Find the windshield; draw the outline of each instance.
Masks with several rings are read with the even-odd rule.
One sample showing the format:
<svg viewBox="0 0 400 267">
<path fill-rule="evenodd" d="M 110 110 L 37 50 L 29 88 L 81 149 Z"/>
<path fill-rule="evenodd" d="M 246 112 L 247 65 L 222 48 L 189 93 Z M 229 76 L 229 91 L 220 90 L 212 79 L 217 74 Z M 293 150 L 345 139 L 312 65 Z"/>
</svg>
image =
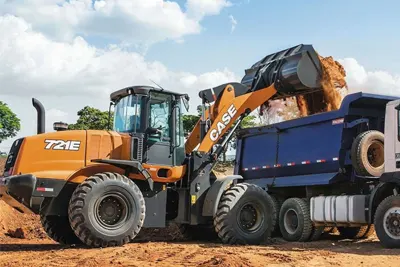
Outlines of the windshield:
<svg viewBox="0 0 400 267">
<path fill-rule="evenodd" d="M 123 98 L 115 105 L 114 116 L 114 130 L 118 132 L 135 132 L 140 130 L 141 122 L 140 118 L 141 112 L 141 107 L 142 103 L 141 96 L 130 95 Z"/>
</svg>

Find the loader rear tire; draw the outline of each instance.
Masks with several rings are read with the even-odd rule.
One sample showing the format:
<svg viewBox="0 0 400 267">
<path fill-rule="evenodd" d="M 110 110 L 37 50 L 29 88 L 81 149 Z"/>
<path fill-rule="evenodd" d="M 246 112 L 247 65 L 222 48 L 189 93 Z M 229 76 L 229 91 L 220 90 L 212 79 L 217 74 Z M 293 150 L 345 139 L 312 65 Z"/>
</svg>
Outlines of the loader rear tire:
<svg viewBox="0 0 400 267">
<path fill-rule="evenodd" d="M 352 164 L 355 170 L 358 175 L 367 176 L 373 176 L 377 177 L 381 176 L 384 171 L 384 134 L 378 131 L 374 130 L 370 130 L 362 133 L 357 136 L 352 145 L 351 152 L 351 156 Z"/>
<path fill-rule="evenodd" d="M 50 238 L 59 243 L 63 245 L 81 244 L 82 242 L 76 235 L 69 224 L 69 220 L 67 216 L 59 216 L 53 215 L 47 216 L 41 215 L 40 217 L 41 223 L 45 231 Z"/>
<path fill-rule="evenodd" d="M 214 220 L 215 229 L 222 242 L 226 244 L 238 244 L 257 245 L 267 240 L 271 235 L 276 223 L 275 219 L 276 215 L 273 206 L 273 201 L 269 194 L 260 187 L 252 184 L 244 183 L 239 183 L 225 191 L 220 200 Z"/>
<path fill-rule="evenodd" d="M 100 247 L 121 246 L 131 241 L 136 237 L 144 223 L 145 215 L 145 202 L 142 194 L 138 186 L 131 180 L 121 174 L 108 172 L 94 175 L 88 178 L 76 188 L 70 200 L 68 213 L 71 226 L 75 233 L 83 243 L 91 247 Z"/>
<path fill-rule="evenodd" d="M 303 242 L 308 241 L 312 233 L 312 222 L 310 218 L 310 213 L 309 206 L 305 200 L 298 198 L 290 198 L 285 201 L 282 206 L 280 211 L 279 220 L 279 224 L 281 232 L 283 237 L 286 241 L 296 242 Z"/>
</svg>

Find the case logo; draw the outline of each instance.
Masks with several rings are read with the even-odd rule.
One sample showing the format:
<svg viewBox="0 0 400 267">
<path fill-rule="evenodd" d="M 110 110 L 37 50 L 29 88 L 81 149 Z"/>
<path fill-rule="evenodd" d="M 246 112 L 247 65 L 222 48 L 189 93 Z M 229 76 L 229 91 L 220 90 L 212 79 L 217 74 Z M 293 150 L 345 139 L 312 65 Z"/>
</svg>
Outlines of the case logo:
<svg viewBox="0 0 400 267">
<path fill-rule="evenodd" d="M 222 119 L 222 122 L 220 121 L 217 122 L 217 129 L 212 129 L 210 132 L 209 136 L 210 138 L 213 142 L 217 140 L 221 134 L 224 128 L 225 129 L 229 123 L 233 118 L 237 111 L 234 105 L 232 104 L 228 109 L 226 113 L 224 113 L 221 119 Z"/>
<path fill-rule="evenodd" d="M 79 151 L 81 142 L 79 141 L 74 141 L 70 140 L 66 141 L 62 140 L 56 140 L 46 139 L 45 142 L 46 144 L 45 149 L 48 150 L 64 150 L 75 151 Z"/>
</svg>

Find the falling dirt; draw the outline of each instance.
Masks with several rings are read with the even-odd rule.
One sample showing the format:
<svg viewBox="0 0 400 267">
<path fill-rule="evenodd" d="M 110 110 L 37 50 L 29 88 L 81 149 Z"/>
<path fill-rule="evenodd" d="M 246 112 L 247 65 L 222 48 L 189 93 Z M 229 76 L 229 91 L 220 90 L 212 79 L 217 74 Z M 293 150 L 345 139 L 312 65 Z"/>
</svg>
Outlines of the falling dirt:
<svg viewBox="0 0 400 267">
<path fill-rule="evenodd" d="M 302 95 L 296 97 L 297 105 L 300 112 L 301 117 L 310 115 L 322 112 L 325 112 L 339 109 L 343 98 L 342 93 L 347 94 L 347 84 L 345 80 L 346 74 L 344 67 L 338 62 L 334 60 L 331 56 L 327 57 L 323 57 L 319 56 L 320 60 L 322 64 L 322 77 L 321 81 L 322 91 L 320 91 L 308 94 Z"/>
<path fill-rule="evenodd" d="M 344 96 L 347 94 L 348 90 L 347 84 L 345 79 L 346 73 L 344 67 L 330 56 L 326 57 L 319 56 L 322 68 L 322 75 L 321 84 L 322 90 L 315 92 L 279 100 L 272 100 L 268 102 L 267 112 L 266 116 L 271 117 L 277 115 L 284 120 L 288 120 L 311 115 L 323 112 L 333 111 L 339 109 Z M 264 116 L 265 121 L 269 124 L 268 119 Z"/>
</svg>

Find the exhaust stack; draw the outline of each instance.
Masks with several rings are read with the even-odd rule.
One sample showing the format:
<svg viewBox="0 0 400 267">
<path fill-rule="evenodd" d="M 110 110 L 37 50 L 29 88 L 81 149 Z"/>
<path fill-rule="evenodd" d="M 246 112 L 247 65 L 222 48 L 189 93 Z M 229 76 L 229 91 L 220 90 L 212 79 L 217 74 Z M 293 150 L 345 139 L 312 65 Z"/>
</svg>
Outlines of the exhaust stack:
<svg viewBox="0 0 400 267">
<path fill-rule="evenodd" d="M 34 98 L 32 98 L 32 103 L 35 108 L 37 111 L 37 134 L 41 134 L 45 132 L 45 110 L 41 102 L 38 100 Z"/>
</svg>

